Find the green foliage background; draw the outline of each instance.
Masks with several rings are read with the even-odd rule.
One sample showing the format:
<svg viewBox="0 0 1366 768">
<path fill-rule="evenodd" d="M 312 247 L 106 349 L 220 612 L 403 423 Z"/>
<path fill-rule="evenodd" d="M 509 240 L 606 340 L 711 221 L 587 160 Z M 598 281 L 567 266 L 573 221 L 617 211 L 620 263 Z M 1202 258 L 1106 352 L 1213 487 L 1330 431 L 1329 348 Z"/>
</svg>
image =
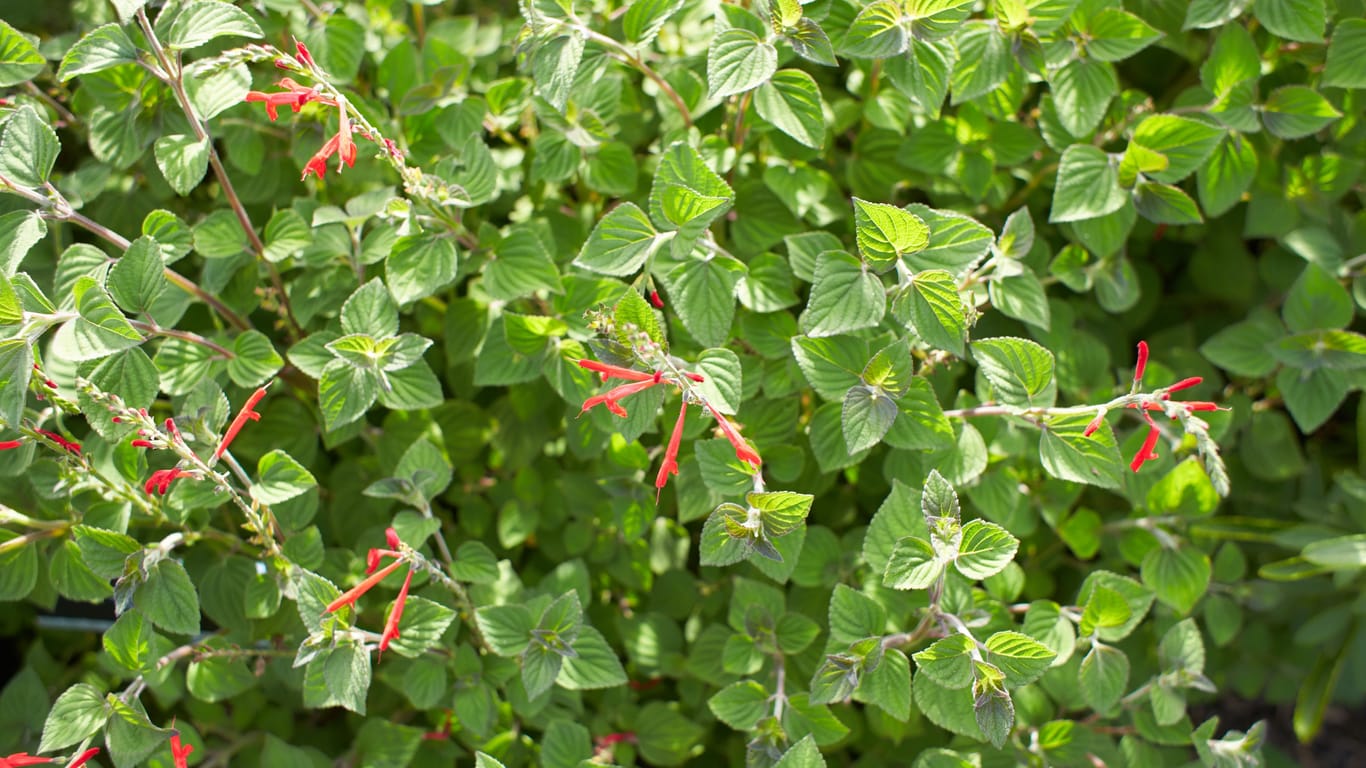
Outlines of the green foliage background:
<svg viewBox="0 0 1366 768">
<path fill-rule="evenodd" d="M 1360 0 L 754 0 L 529 0 L 523 3 L 363 2 L 84 0 L 4 9 L 0 47 L 0 440 L 19 444 L 0 452 L 0 629 L 24 664 L 0 693 L 0 751 L 63 754 L 93 743 L 114 766 L 169 765 L 172 727 L 206 760 L 240 765 L 498 765 L 1062 765 L 1287 764 L 1288 739 L 1313 740 L 1331 706 L 1360 707 L 1366 685 L 1360 574 L 1366 565 L 1366 483 L 1359 451 L 1366 349 L 1355 315 L 1366 303 L 1366 217 L 1362 216 L 1366 7 Z M 373 654 L 398 578 L 334 614 L 322 609 L 361 575 L 391 525 L 416 576 L 394 646 Z M 707 374 L 698 388 L 677 377 L 624 400 L 625 419 L 580 404 L 608 387 L 580 359 Z M 305 163 L 336 133 L 345 110 L 360 151 L 355 165 L 300 182 Z M 238 467 L 204 463 L 249 392 L 275 380 L 231 450 Z M 286 75 L 317 91 L 273 122 L 253 100 Z M 654 499 L 680 386 L 688 389 L 678 476 Z M 1244 699 L 1294 712 L 1264 748 L 1265 726 L 1226 717 Z M 702 403 L 733 421 L 764 460 L 760 475 L 742 462 Z M 166 418 L 185 436 L 169 494 L 143 488 L 153 470 L 168 470 Z M 78 602 L 117 606 L 117 622 L 71 623 Z M 1141 414 L 1156 416 L 1157 459 L 1129 469 L 1149 430 Z M 1130 384 L 1138 340 L 1153 350 L 1142 384 Z M 1192 375 L 1204 382 L 1168 399 L 1163 388 Z M 1223 408 L 1190 413 L 1186 395 Z M 141 427 L 155 450 L 131 446 Z"/>
</svg>

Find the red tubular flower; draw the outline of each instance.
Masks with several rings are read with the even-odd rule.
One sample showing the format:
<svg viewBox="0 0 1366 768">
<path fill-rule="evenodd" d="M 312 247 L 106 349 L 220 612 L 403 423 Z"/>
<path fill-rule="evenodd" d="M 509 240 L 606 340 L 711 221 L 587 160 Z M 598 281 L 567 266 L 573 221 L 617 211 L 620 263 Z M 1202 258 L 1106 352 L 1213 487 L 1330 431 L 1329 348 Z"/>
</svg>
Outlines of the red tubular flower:
<svg viewBox="0 0 1366 768">
<path fill-rule="evenodd" d="M 675 428 L 670 438 L 663 461 L 656 478 L 657 498 L 658 503 L 662 489 L 667 483 L 669 475 L 678 475 L 678 468 L 676 457 L 680 447 L 682 433 L 685 424 L 687 409 L 686 399 L 681 406 Z"/>
<path fill-rule="evenodd" d="M 343 162 L 348 167 L 353 167 L 357 156 L 357 148 L 352 138 L 352 132 L 348 113 L 344 105 L 340 108 L 338 139 L 338 148 L 339 160 L 338 171 L 341 172 Z"/>
<path fill-rule="evenodd" d="M 395 561 L 369 576 L 355 587 L 342 594 L 325 608 L 326 613 L 334 612 L 344 606 L 353 605 L 358 598 L 378 584 L 402 565 L 402 560 Z"/>
<path fill-rule="evenodd" d="M 169 434 L 173 442 L 179 443 L 183 441 L 173 418 L 167 418 L 164 423 L 165 428 Z"/>
<path fill-rule="evenodd" d="M 1203 379 L 1197 376 L 1184 379 L 1168 387 L 1167 390 L 1168 394 L 1197 386 L 1202 383 Z"/>
<path fill-rule="evenodd" d="M 737 428 L 723 415 L 714 409 L 710 409 L 724 435 L 731 443 L 736 451 L 737 458 L 751 464 L 756 468 L 762 465 L 762 461 L 758 454 L 754 451 L 740 434 Z"/>
<path fill-rule="evenodd" d="M 1207 411 L 1214 411 L 1221 409 L 1216 403 L 1205 401 L 1191 401 L 1183 404 L 1188 412 Z"/>
<path fill-rule="evenodd" d="M 396 529 L 392 527 L 388 527 L 385 531 L 386 541 L 391 549 L 396 550 L 401 549 L 402 544 Z"/>
<path fill-rule="evenodd" d="M 0 758 L 0 768 L 17 768 L 24 766 L 52 763 L 54 759 L 30 755 L 26 752 L 12 754 L 6 757 Z"/>
<path fill-rule="evenodd" d="M 152 443 L 144 439 L 135 439 L 130 442 L 131 447 L 142 448 L 152 448 L 154 447 Z"/>
<path fill-rule="evenodd" d="M 585 412 L 599 404 L 605 404 L 610 412 L 622 417 L 628 416 L 626 410 L 617 403 L 620 399 L 653 387 L 662 380 L 658 377 L 651 375 L 644 380 L 634 382 L 616 387 L 604 394 L 590 398 L 583 403 L 581 412 Z"/>
<path fill-rule="evenodd" d="M 51 431 L 40 429 L 35 429 L 35 432 L 51 440 L 67 451 L 79 455 L 81 454 L 81 446 L 74 442 L 68 440 L 56 433 Z"/>
<path fill-rule="evenodd" d="M 254 91 L 249 91 L 244 100 L 248 102 L 264 102 L 267 114 L 272 123 L 278 116 L 278 106 L 289 106 L 294 112 L 298 112 L 303 105 L 313 100 L 330 104 L 331 100 L 321 96 L 317 91 L 299 84 L 291 78 L 285 77 L 278 82 L 278 86 L 287 90 L 269 93 Z"/>
<path fill-rule="evenodd" d="M 656 308 L 663 309 L 665 305 L 658 292 L 656 291 L 651 291 L 649 297 L 651 302 Z"/>
<path fill-rule="evenodd" d="M 1145 371 L 1149 355 L 1149 350 L 1146 341 L 1139 341 L 1137 348 L 1137 360 L 1135 365 L 1133 381 L 1137 382 L 1141 382 Z"/>
<path fill-rule="evenodd" d="M 69 764 L 66 768 L 78 768 L 86 763 L 100 752 L 100 748 L 90 748 L 84 752 Z"/>
<path fill-rule="evenodd" d="M 406 603 L 413 574 L 412 568 L 407 574 L 391 611 L 380 640 L 379 649 L 381 653 L 388 648 L 391 641 L 399 638 L 399 626 Z"/>
<path fill-rule="evenodd" d="M 10 440 L 8 441 L 0 441 L 0 450 L 9 450 L 21 447 L 24 443 L 20 440 Z"/>
<path fill-rule="evenodd" d="M 192 476 L 192 473 L 179 468 L 172 468 L 153 472 L 144 485 L 144 492 L 151 495 L 154 491 L 163 496 L 168 493 L 170 484 L 175 480 L 181 477 Z"/>
<path fill-rule="evenodd" d="M 216 449 L 210 463 L 216 462 L 222 455 L 248 421 L 259 421 L 261 415 L 253 410 L 266 394 L 266 386 L 257 389 L 249 398 L 234 418 L 219 445 Z"/>
<path fill-rule="evenodd" d="M 174 768 L 188 768 L 188 756 L 193 752 L 194 748 L 192 745 L 186 744 L 182 746 L 179 733 L 178 732 L 171 737 L 170 742 L 173 760 Z"/>
<path fill-rule="evenodd" d="M 606 378 L 613 377 L 633 381 L 653 380 L 653 374 L 587 359 L 581 359 L 577 362 L 582 368 L 602 374 Z"/>
<path fill-rule="evenodd" d="M 1160 430 L 1145 410 L 1144 415 L 1150 426 L 1149 431 L 1140 449 L 1135 455 L 1130 464 L 1131 471 L 1137 472 L 1146 461 L 1158 459 L 1154 449 L 1160 437 Z"/>
</svg>

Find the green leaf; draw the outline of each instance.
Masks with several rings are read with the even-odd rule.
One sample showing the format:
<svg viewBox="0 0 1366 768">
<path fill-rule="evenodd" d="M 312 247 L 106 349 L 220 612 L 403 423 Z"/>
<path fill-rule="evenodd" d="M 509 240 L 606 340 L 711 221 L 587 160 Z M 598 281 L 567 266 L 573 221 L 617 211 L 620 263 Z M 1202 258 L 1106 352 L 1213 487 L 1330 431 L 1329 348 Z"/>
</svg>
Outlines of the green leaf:
<svg viewBox="0 0 1366 768">
<path fill-rule="evenodd" d="M 930 543 L 917 537 L 903 537 L 897 541 L 888 560 L 883 579 L 884 585 L 898 590 L 926 589 L 938 579 L 943 572 L 945 564 L 939 559 Z"/>
<path fill-rule="evenodd" d="M 1130 143 L 1131 148 L 1136 145 L 1160 154 L 1168 161 L 1165 169 L 1148 173 L 1149 178 L 1163 183 L 1175 183 L 1185 178 L 1198 169 L 1214 151 L 1226 134 L 1224 130 L 1194 119 L 1173 115 L 1153 115 L 1140 122 L 1136 128 Z"/>
<path fill-rule="evenodd" d="M 1208 57 L 1200 70 L 1202 84 L 1217 97 L 1223 97 L 1238 84 L 1261 77 L 1261 63 L 1258 51 L 1250 33 L 1242 24 L 1230 24 L 1223 27 L 1215 41 Z"/>
<path fill-rule="evenodd" d="M 705 349 L 698 357 L 694 370 L 704 376 L 706 380 L 695 386 L 710 406 L 724 414 L 735 416 L 743 400 L 742 369 L 740 358 L 733 352 L 725 348 Z"/>
<path fill-rule="evenodd" d="M 1295 139 L 1312 135 L 1341 117 L 1341 113 L 1323 96 L 1309 87 L 1298 85 L 1288 85 L 1273 91 L 1262 105 L 1261 116 L 1267 130 L 1280 138 Z"/>
<path fill-rule="evenodd" d="M 900 257 L 923 250 L 929 244 L 929 229 L 921 219 L 904 209 L 885 204 L 868 202 L 854 197 L 854 220 L 859 252 L 863 258 L 880 271 L 890 267 Z"/>
<path fill-rule="evenodd" d="M 1132 633 L 1149 610 L 1154 598 L 1153 592 L 1135 580 L 1108 571 L 1100 570 L 1091 573 L 1083 584 L 1076 602 L 1086 607 L 1080 627 L 1082 635 L 1090 634 L 1093 628 L 1099 638 L 1108 642 L 1118 641 Z M 1091 613 L 1090 603 L 1094 600 L 1105 606 L 1099 618 L 1088 622 L 1087 615 Z M 1126 618 L 1120 618 L 1120 610 L 1114 597 L 1118 597 L 1128 609 Z"/>
<path fill-rule="evenodd" d="M 39 574 L 39 560 L 37 546 L 28 545 L 16 546 L 0 553 L 0 602 L 13 602 L 22 600 L 32 592 L 37 582 Z M 18 538 L 20 535 L 7 530 L 0 529 L 0 542 L 7 542 Z"/>
<path fill-rule="evenodd" d="M 1004 673 L 1006 684 L 1011 687 L 1025 685 L 1035 681 L 1047 671 L 1056 657 L 1056 653 L 1033 638 L 1015 631 L 1001 631 L 990 636 L 984 644 L 986 649 L 985 659 Z"/>
<path fill-rule="evenodd" d="M 1115 707 L 1127 688 L 1130 671 L 1129 659 L 1123 651 L 1100 643 L 1094 643 L 1079 667 L 1078 680 L 1081 693 L 1088 706 L 1099 712 L 1109 712 Z"/>
<path fill-rule="evenodd" d="M 82 741 L 99 731 L 113 714 L 105 696 L 90 684 L 79 683 L 67 689 L 53 704 L 43 728 L 42 739 L 37 751 L 44 752 L 59 750 Z"/>
<path fill-rule="evenodd" d="M 516 227 L 495 247 L 493 260 L 487 263 L 484 269 L 484 289 L 495 299 L 509 301 L 532 295 L 541 290 L 559 294 L 564 291 L 559 272 L 551 256 L 551 249 L 534 230 L 528 227 Z"/>
<path fill-rule="evenodd" d="M 9 278 L 13 276 L 29 251 L 47 235 L 47 224 L 38 212 L 22 210 L 0 215 L 0 277 Z"/>
<path fill-rule="evenodd" d="M 386 261 L 386 273 L 385 280 L 394 299 L 402 306 L 422 298 L 432 295 L 455 279 L 458 269 L 458 256 L 455 244 L 451 239 L 438 235 L 425 234 L 403 236 L 394 245 Z"/>
<path fill-rule="evenodd" d="M 106 283 L 112 297 L 124 310 L 135 313 L 149 311 L 153 306 L 168 284 L 164 274 L 161 246 L 152 237 L 143 236 L 133 241 L 110 270 Z"/>
<path fill-rule="evenodd" d="M 1199 349 L 1200 353 L 1212 363 L 1235 375 L 1253 377 L 1261 377 L 1270 373 L 1276 367 L 1276 359 L 1267 348 L 1284 334 L 1284 329 L 1278 319 L 1270 311 L 1252 313 L 1247 320 L 1228 327 L 1211 336 Z"/>
<path fill-rule="evenodd" d="M 1311 563 L 1332 570 L 1354 570 L 1366 568 L 1366 534 L 1353 534 L 1314 541 L 1304 547 L 1302 556 Z"/>
<path fill-rule="evenodd" d="M 1366 59 L 1366 20 L 1349 18 L 1339 22 L 1335 27 L 1328 47 L 1321 85 L 1327 87 L 1353 88 L 1358 89 L 1366 88 L 1366 68 L 1361 65 Z"/>
<path fill-rule="evenodd" d="M 557 110 L 563 112 L 571 95 L 575 79 L 581 65 L 585 43 L 583 37 L 578 34 L 570 34 L 556 37 L 538 46 L 531 55 L 533 80 L 538 94 Z"/>
<path fill-rule="evenodd" d="M 1058 116 L 1063 126 L 1072 136 L 1084 137 L 1092 133 L 1099 125 L 1111 101 L 1119 91 L 1118 80 L 1113 67 L 1104 61 L 1081 59 L 1070 62 L 1056 72 L 1049 80 Z"/>
<path fill-rule="evenodd" d="M 375 373 L 354 366 L 343 360 L 333 360 L 324 368 L 318 384 L 318 402 L 323 418 L 324 428 L 330 431 L 353 422 L 362 417 L 379 396 L 379 386 Z"/>
<path fill-rule="evenodd" d="M 112 589 L 107 580 L 96 575 L 84 562 L 79 546 L 74 541 L 68 540 L 63 542 L 52 551 L 49 556 L 48 573 L 50 581 L 59 594 L 70 600 L 87 602 L 100 603 L 112 595 Z"/>
<path fill-rule="evenodd" d="M 326 692 L 325 702 L 321 706 L 340 706 L 363 716 L 366 710 L 366 700 L 372 678 L 370 653 L 358 643 L 339 645 L 326 657 L 321 670 L 321 676 Z"/>
<path fill-rule="evenodd" d="M 1116 163 L 1104 151 L 1087 144 L 1074 144 L 1064 151 L 1060 162 L 1049 221 L 1055 223 L 1070 222 L 1100 217 L 1114 212 L 1123 207 L 1129 196 L 1119 185 L 1119 173 Z"/>
<path fill-rule="evenodd" d="M 946 689 L 960 689 L 969 686 L 973 679 L 973 658 L 971 654 L 975 647 L 973 638 L 960 634 L 953 634 L 939 640 L 923 650 L 913 655 L 919 673 L 929 677 Z"/>
<path fill-rule="evenodd" d="M 761 117 L 800 143 L 819 150 L 824 146 L 825 134 L 825 123 L 822 99 L 816 81 L 808 74 L 798 69 L 785 69 L 775 72 L 768 81 L 760 85 L 754 96 L 755 109 Z"/>
<path fill-rule="evenodd" d="M 1355 305 L 1347 290 L 1332 274 L 1317 264 L 1309 263 L 1291 286 L 1282 306 L 1282 317 L 1290 331 L 1296 333 L 1322 329 L 1344 329 L 1352 322 L 1355 312 Z"/>
<path fill-rule="evenodd" d="M 456 618 L 455 612 L 445 606 L 417 596 L 409 596 L 400 623 L 398 636 L 389 646 L 398 655 L 410 658 L 417 658 L 441 644 L 442 637 Z M 390 615 L 393 609 L 391 605 Z"/>
<path fill-rule="evenodd" d="M 1009 693 L 1003 688 L 985 685 L 979 680 L 973 687 L 973 707 L 976 720 L 983 734 L 990 743 L 998 749 L 1003 748 L 1009 736 L 1015 721 L 1014 705 Z"/>
<path fill-rule="evenodd" d="M 882 282 L 857 259 L 842 252 L 832 251 L 821 255 L 809 301 L 799 320 L 800 326 L 807 335 L 814 337 L 826 337 L 874 326 L 881 321 L 886 309 L 886 296 Z"/>
<path fill-rule="evenodd" d="M 843 401 L 841 421 L 846 444 L 851 454 L 869 449 L 879 443 L 892 426 L 900 412 L 895 399 L 877 387 L 860 385 L 849 388 Z"/>
<path fill-rule="evenodd" d="M 1270 32 L 1279 37 L 1298 42 L 1319 43 L 1323 42 L 1326 19 L 1326 12 L 1323 0 L 1254 0 L 1253 11 L 1257 18 Z"/>
<path fill-rule="evenodd" d="M 911 698 L 911 678 L 909 661 L 901 651 L 895 648 L 886 649 L 878 665 L 864 674 L 855 693 L 855 698 L 875 705 L 900 722 L 907 722 L 910 716 Z"/>
<path fill-rule="evenodd" d="M 889 0 L 877 0 L 862 9 L 849 25 L 841 46 L 841 53 L 852 58 L 890 58 L 906 50 L 908 40 L 905 29 L 901 23 L 902 10 L 899 3 Z"/>
<path fill-rule="evenodd" d="M 673 252 L 676 257 L 686 257 L 696 242 L 715 220 L 730 210 L 735 200 L 734 190 L 706 164 L 695 148 L 681 141 L 669 146 L 661 156 L 654 177 L 649 200 L 650 217 L 657 227 L 667 231 L 678 231 L 672 243 Z"/>
<path fill-rule="evenodd" d="M 172 12 L 162 14 L 157 20 L 157 32 L 166 48 L 182 50 L 194 49 L 212 40 L 222 37 L 260 38 L 264 33 L 248 13 L 230 3 L 219 0 L 192 0 L 185 4 L 174 8 Z"/>
<path fill-rule="evenodd" d="M 7 87 L 17 85 L 33 78 L 42 71 L 45 65 L 45 60 L 34 45 L 29 40 L 7 23 L 0 19 L 0 87 Z"/>
<path fill-rule="evenodd" d="M 499 606 L 485 606 L 477 609 L 475 616 L 479 629 L 495 654 L 505 657 L 513 657 L 522 653 L 530 642 L 531 631 L 536 625 L 529 610 L 525 605 L 512 604 Z"/>
<path fill-rule="evenodd" d="M 261 457 L 258 463 L 258 480 L 250 489 L 252 497 L 263 504 L 278 504 L 293 498 L 317 486 L 317 482 L 311 473 L 288 454 L 281 450 L 275 449 Z"/>
<path fill-rule="evenodd" d="M 145 582 L 138 590 L 135 597 L 136 605 L 156 626 L 169 633 L 196 636 L 200 629 L 200 603 L 196 588 L 182 565 L 175 560 L 161 560 L 151 569 Z"/>
<path fill-rule="evenodd" d="M 827 765 L 812 735 L 808 734 L 787 750 L 779 760 L 774 764 L 774 768 L 823 768 Z"/>
<path fill-rule="evenodd" d="M 935 348 L 949 351 L 960 357 L 965 355 L 965 338 L 967 334 L 967 324 L 966 313 L 958 289 L 958 284 L 951 274 L 942 270 L 925 270 L 914 275 L 907 286 L 899 292 L 894 300 L 894 310 L 905 305 L 911 327 L 918 335 Z"/>
<path fill-rule="evenodd" d="M 1175 548 L 1159 547 L 1149 551 L 1142 561 L 1141 572 L 1143 583 L 1154 591 L 1158 600 L 1167 605 L 1181 615 L 1187 614 L 1205 593 L 1209 585 L 1212 569 L 1208 555 L 1190 545 L 1183 545 Z"/>
<path fill-rule="evenodd" d="M 1138 16 L 1117 8 L 1106 8 L 1086 19 L 1087 53 L 1093 58 L 1108 62 L 1116 62 L 1130 57 L 1163 37 L 1163 33 L 1154 28 Z"/>
<path fill-rule="evenodd" d="M 677 712 L 676 706 L 657 701 L 653 701 L 643 706 L 636 715 L 635 730 L 639 751 L 644 760 L 653 765 L 670 766 L 682 764 L 690 755 L 693 749 L 704 733 L 704 728 Z"/>
<path fill-rule="evenodd" d="M 796 336 L 791 341 L 792 354 L 806 379 L 821 398 L 830 401 L 842 401 L 847 390 L 861 382 L 861 371 L 868 357 L 867 343 L 860 344 L 854 337 L 813 338 L 805 336 Z"/>
<path fill-rule="evenodd" d="M 1056 399 L 1056 384 L 1054 380 L 1054 355 L 1036 342 L 1017 338 L 1001 337 L 974 341 L 971 345 L 974 357 L 980 370 L 990 383 L 995 395 L 1001 402 L 1019 407 L 1051 407 Z"/>
<path fill-rule="evenodd" d="M 136 699 L 127 704 L 111 694 L 107 699 L 113 711 L 106 727 L 106 744 L 110 758 L 117 768 L 133 768 L 144 763 L 147 758 L 166 742 L 173 732 L 169 729 L 159 728 L 151 723 L 140 702 Z"/>
<path fill-rule="evenodd" d="M 65 323 L 58 329 L 53 345 L 71 360 L 95 360 L 141 344 L 143 339 L 93 278 L 83 275 L 77 280 L 73 290 L 78 317 Z"/>
<path fill-rule="evenodd" d="M 209 139 L 197 140 L 190 136 L 177 134 L 160 137 L 155 143 L 154 152 L 158 168 L 172 189 L 181 196 L 186 196 L 197 187 L 207 171 L 210 152 Z"/>
<path fill-rule="evenodd" d="M 1154 223 L 1178 225 L 1197 224 L 1203 222 L 1197 205 L 1182 189 L 1171 185 L 1142 181 L 1135 186 L 1134 203 L 1138 213 Z"/>
<path fill-rule="evenodd" d="M 634 275 L 666 240 L 657 232 L 644 212 L 631 202 L 624 202 L 608 212 L 596 225 L 573 264 L 595 272 L 619 277 Z"/>
<path fill-rule="evenodd" d="M 1230 134 L 1224 138 L 1197 172 L 1197 188 L 1200 205 L 1207 215 L 1214 217 L 1221 216 L 1239 202 L 1248 190 L 1258 170 L 1258 156 L 1253 143 L 1235 134 Z"/>
<path fill-rule="evenodd" d="M 1009 76 L 1012 60 L 1009 41 L 998 25 L 981 20 L 973 20 L 960 27 L 955 37 L 957 56 L 950 81 L 952 90 L 951 104 L 957 105 L 976 99 L 998 88 Z"/>
<path fill-rule="evenodd" d="M 1012 561 L 1020 542 L 1000 525 L 978 519 L 970 521 L 962 527 L 959 548 L 954 564 L 958 571 L 973 581 L 989 578 L 1003 569 Z"/>
<path fill-rule="evenodd" d="M 769 693 L 763 686 L 751 679 L 734 683 L 713 695 L 708 701 L 708 707 L 715 716 L 735 730 L 746 731 L 752 730 L 759 721 L 768 714 L 768 705 Z"/>
<path fill-rule="evenodd" d="M 630 5 L 622 20 L 623 28 L 627 40 L 639 46 L 648 45 L 667 21 L 683 7 L 685 0 L 639 0 Z"/>
<path fill-rule="evenodd" d="M 759 512 L 765 537 L 776 538 L 787 535 L 800 527 L 809 513 L 814 497 L 809 494 L 804 494 L 786 491 L 754 492 L 746 495 L 746 502 Z"/>
<path fill-rule="evenodd" d="M 1058 415 L 1049 420 L 1041 435 L 1039 449 L 1041 464 L 1050 475 L 1065 481 L 1090 484 L 1109 489 L 1118 489 L 1122 483 L 1123 465 L 1113 431 L 1107 423 L 1088 436 L 1084 433 L 1093 416 L 1085 414 Z"/>
<path fill-rule="evenodd" d="M 777 51 L 772 45 L 748 30 L 736 26 L 723 31 L 713 38 L 708 50 L 707 65 L 708 88 L 713 98 L 719 99 L 754 89 L 769 79 L 777 70 Z"/>
<path fill-rule="evenodd" d="M 24 105 L 13 112 L 6 123 L 4 134 L 0 139 L 0 172 L 12 182 L 24 187 L 41 188 L 48 180 L 61 147 L 56 133 L 38 114 L 32 106 Z"/>
<path fill-rule="evenodd" d="M 804 59 L 825 66 L 836 67 L 837 63 L 832 45 L 827 35 L 817 22 L 804 16 L 794 27 L 786 31 L 786 38 L 796 53 Z"/>
</svg>

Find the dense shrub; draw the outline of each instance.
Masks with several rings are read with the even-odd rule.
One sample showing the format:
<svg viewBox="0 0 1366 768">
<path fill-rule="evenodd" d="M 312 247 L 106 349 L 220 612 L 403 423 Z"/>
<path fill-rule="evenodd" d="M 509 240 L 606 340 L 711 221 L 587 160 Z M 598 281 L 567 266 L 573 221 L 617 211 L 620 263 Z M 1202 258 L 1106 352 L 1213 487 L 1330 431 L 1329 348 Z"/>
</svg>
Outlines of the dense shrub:
<svg viewBox="0 0 1366 768">
<path fill-rule="evenodd" d="M 0 764 L 227 765 L 752 765 L 1075 766 L 1258 765 L 1319 734 L 1327 712 L 1366 693 L 1361 592 L 1366 496 L 1357 447 L 1366 412 L 1343 403 L 1366 384 L 1366 338 L 1351 330 L 1366 294 L 1362 197 L 1366 8 L 1361 0 L 597 0 L 524 0 L 518 13 L 502 3 L 80 0 L 4 5 L 0 53 L 0 601 L 17 668 L 0 695 Z"/>
</svg>

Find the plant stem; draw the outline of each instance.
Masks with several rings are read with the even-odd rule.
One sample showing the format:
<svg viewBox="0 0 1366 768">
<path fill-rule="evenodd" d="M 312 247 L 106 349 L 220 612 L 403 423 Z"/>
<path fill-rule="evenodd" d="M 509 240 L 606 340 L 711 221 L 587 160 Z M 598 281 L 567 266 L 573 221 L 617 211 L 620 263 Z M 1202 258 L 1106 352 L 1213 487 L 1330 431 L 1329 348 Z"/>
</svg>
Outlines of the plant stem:
<svg viewBox="0 0 1366 768">
<path fill-rule="evenodd" d="M 639 56 L 633 53 L 620 42 L 580 24 L 566 25 L 583 35 L 586 39 L 597 43 L 608 50 L 616 58 L 635 69 L 654 83 L 673 103 L 687 128 L 694 127 L 693 119 L 686 104 L 674 88 Z"/>
<path fill-rule="evenodd" d="M 250 246 L 258 260 L 265 265 L 285 318 L 296 338 L 302 337 L 303 332 L 294 316 L 278 270 L 274 264 L 265 259 L 265 245 L 256 231 L 244 206 L 234 188 L 203 120 L 199 116 L 184 87 L 183 68 L 172 64 L 146 16 L 145 9 L 139 7 L 137 16 L 149 46 L 160 64 L 164 74 L 163 82 L 171 88 L 197 139 L 207 145 L 209 164 L 229 205 L 248 239 Z"/>
<path fill-rule="evenodd" d="M 230 360 L 236 357 L 234 352 L 196 333 L 161 327 L 156 324 L 130 319 L 129 323 L 136 329 L 145 333 L 163 337 L 180 339 L 189 343 L 204 347 L 213 351 L 224 359 Z"/>
</svg>

